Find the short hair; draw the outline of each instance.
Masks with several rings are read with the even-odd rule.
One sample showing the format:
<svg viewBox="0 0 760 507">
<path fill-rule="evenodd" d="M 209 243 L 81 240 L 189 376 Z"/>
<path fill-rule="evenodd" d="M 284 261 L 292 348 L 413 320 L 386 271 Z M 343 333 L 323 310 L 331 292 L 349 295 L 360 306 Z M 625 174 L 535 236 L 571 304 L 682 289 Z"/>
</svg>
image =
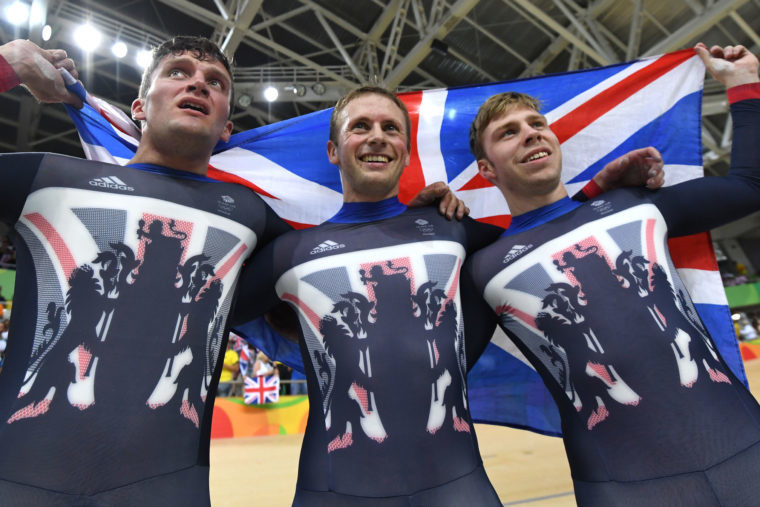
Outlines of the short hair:
<svg viewBox="0 0 760 507">
<path fill-rule="evenodd" d="M 160 64 L 163 58 L 171 54 L 177 56 L 187 52 L 200 61 L 218 61 L 224 66 L 230 77 L 230 115 L 233 109 L 234 92 L 233 87 L 232 70 L 230 62 L 226 56 L 215 43 L 205 37 L 191 36 L 177 36 L 165 41 L 152 50 L 152 61 L 143 73 L 138 94 L 138 98 L 144 98 L 151 84 L 152 76 L 156 69 Z"/>
<path fill-rule="evenodd" d="M 471 125 L 470 132 L 470 149 L 477 161 L 486 157 L 485 151 L 483 147 L 483 133 L 490 123 L 510 109 L 517 106 L 524 106 L 532 109 L 538 112 L 541 108 L 541 102 L 536 98 L 529 95 L 517 92 L 504 92 L 492 96 L 485 101 L 480 107 L 476 116 Z"/>
<path fill-rule="evenodd" d="M 411 122 L 408 110 L 405 105 L 395 94 L 384 88 L 376 86 L 364 86 L 354 89 L 337 101 L 331 114 L 330 123 L 329 138 L 333 143 L 338 144 L 339 123 L 339 117 L 347 105 L 352 101 L 361 96 L 372 94 L 384 96 L 393 102 L 403 113 L 405 121 L 407 142 L 407 149 L 411 149 Z"/>
</svg>

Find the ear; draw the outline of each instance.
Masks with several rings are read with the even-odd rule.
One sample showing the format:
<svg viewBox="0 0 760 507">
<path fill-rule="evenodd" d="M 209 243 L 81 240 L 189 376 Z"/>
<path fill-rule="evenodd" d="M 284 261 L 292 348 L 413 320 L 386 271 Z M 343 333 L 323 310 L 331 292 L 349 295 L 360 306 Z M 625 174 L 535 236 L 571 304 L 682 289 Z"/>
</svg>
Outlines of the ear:
<svg viewBox="0 0 760 507">
<path fill-rule="evenodd" d="M 478 172 L 482 177 L 495 186 L 497 186 L 497 177 L 496 172 L 492 164 L 485 158 L 477 160 Z"/>
<path fill-rule="evenodd" d="M 224 142 L 228 142 L 231 136 L 233 128 L 233 122 L 229 121 L 227 121 L 223 130 L 220 136 L 220 140 Z"/>
<path fill-rule="evenodd" d="M 145 100 L 141 98 L 137 98 L 132 102 L 131 109 L 131 115 L 133 120 L 137 121 L 141 121 L 146 120 L 145 105 Z"/>
<path fill-rule="evenodd" d="M 327 152 L 328 158 L 331 164 L 338 166 L 339 164 L 339 158 L 337 150 L 337 146 L 333 142 L 332 140 L 328 140 L 327 145 Z"/>
</svg>

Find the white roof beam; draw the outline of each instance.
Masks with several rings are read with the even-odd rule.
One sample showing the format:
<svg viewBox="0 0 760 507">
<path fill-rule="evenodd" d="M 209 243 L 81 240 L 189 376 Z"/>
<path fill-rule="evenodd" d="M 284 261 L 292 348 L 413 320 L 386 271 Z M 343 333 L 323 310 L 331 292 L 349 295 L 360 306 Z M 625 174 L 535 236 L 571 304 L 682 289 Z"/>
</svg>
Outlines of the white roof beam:
<svg viewBox="0 0 760 507">
<path fill-rule="evenodd" d="M 356 84 L 326 69 L 322 66 L 302 56 L 298 53 L 260 34 L 247 29 L 244 34 L 248 40 L 243 39 L 247 44 L 255 43 L 254 47 L 261 50 L 258 45 L 264 46 L 282 54 L 291 59 L 305 66 L 315 70 L 345 86 L 352 87 Z M 158 0 L 164 3 L 182 10 L 188 15 L 205 22 L 228 23 L 219 15 L 211 12 L 186 0 Z"/>
<path fill-rule="evenodd" d="M 740 28 L 753 42 L 756 46 L 760 46 L 760 36 L 734 9 L 729 15 L 731 18 Z"/>
<path fill-rule="evenodd" d="M 229 57 L 232 57 L 236 51 L 245 35 L 246 31 L 250 26 L 255 16 L 258 12 L 262 4 L 263 0 L 248 0 L 243 2 L 242 10 L 240 1 L 237 5 L 240 10 L 234 15 L 234 25 L 230 30 L 219 48 Z"/>
<path fill-rule="evenodd" d="M 538 7 L 534 5 L 532 1 L 528 0 L 502 0 L 508 4 L 515 4 L 519 6 L 532 16 L 539 20 L 560 36 L 566 39 L 571 43 L 589 56 L 600 65 L 607 65 L 614 62 L 611 61 L 565 27 L 560 24 Z"/>
<path fill-rule="evenodd" d="M 341 42 L 324 17 L 319 11 L 315 11 L 315 16 L 326 32 L 344 60 L 352 71 L 358 82 L 365 83 L 366 79 L 358 68 L 352 57 L 346 51 Z"/>
<path fill-rule="evenodd" d="M 434 38 L 443 39 L 456 24 L 477 4 L 479 0 L 457 0 L 450 8 L 447 12 L 412 49 L 390 73 L 385 81 L 389 89 L 396 89 L 401 83 L 419 64 L 427 55 L 430 50 L 430 45 Z"/>
<path fill-rule="evenodd" d="M 616 58 L 613 52 L 609 51 L 609 48 L 605 48 L 586 28 L 569 9 L 562 0 L 553 0 L 554 4 L 558 7 L 565 17 L 570 21 L 571 25 L 575 28 L 576 32 L 583 36 L 586 40 L 594 49 L 598 53 L 604 57 L 607 61 L 612 62 L 616 60 Z"/>
<path fill-rule="evenodd" d="M 688 22 L 669 36 L 646 51 L 642 56 L 651 56 L 681 49 L 712 26 L 714 25 L 745 3 L 748 0 L 720 0 Z"/>
<path fill-rule="evenodd" d="M 628 44 L 626 50 L 626 60 L 629 61 L 633 59 L 638 55 L 640 46 L 642 26 L 643 0 L 634 0 L 634 4 L 629 33 Z"/>
</svg>

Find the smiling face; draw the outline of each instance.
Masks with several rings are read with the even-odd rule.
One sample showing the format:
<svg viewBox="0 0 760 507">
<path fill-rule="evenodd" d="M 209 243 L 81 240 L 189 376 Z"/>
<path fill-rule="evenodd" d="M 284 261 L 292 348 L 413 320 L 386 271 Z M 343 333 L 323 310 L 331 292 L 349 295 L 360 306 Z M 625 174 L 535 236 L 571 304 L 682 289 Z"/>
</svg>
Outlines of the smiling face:
<svg viewBox="0 0 760 507">
<path fill-rule="evenodd" d="M 153 71 L 149 87 L 142 97 L 135 100 L 132 105 L 133 118 L 143 123 L 143 139 L 147 137 L 154 145 L 170 147 L 180 145 L 188 149 L 202 149 L 209 152 L 219 140 L 227 141 L 232 131 L 232 123 L 228 121 L 231 86 L 231 76 L 222 63 L 214 59 L 199 60 L 189 51 L 164 56 Z"/>
<path fill-rule="evenodd" d="M 491 121 L 482 132 L 482 145 L 484 156 L 477 161 L 481 175 L 500 189 L 505 196 L 513 213 L 529 211 L 523 207 L 523 202 L 531 202 L 530 209 L 556 201 L 556 196 L 564 197 L 565 192 L 560 180 L 561 172 L 561 153 L 559 141 L 548 125 L 546 118 L 535 110 L 524 105 L 515 105 Z"/>
<path fill-rule="evenodd" d="M 343 109 L 337 119 L 338 132 L 335 140 L 328 141 L 327 148 L 329 161 L 340 168 L 345 202 L 374 202 L 397 195 L 400 175 L 409 162 L 408 136 L 404 112 L 388 97 L 372 93 L 365 93 L 351 100 Z"/>
</svg>

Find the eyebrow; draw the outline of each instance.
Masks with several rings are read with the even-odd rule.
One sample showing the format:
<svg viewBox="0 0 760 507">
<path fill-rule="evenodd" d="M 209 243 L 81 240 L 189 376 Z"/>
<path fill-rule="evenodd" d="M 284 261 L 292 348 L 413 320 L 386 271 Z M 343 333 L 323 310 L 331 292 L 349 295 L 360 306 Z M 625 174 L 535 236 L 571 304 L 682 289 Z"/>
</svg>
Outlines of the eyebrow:
<svg viewBox="0 0 760 507">
<path fill-rule="evenodd" d="M 188 54 L 177 55 L 170 55 L 164 58 L 161 67 L 170 68 L 177 65 L 188 64 L 193 63 L 193 61 L 202 62 L 218 62 L 218 60 L 200 60 Z M 222 70 L 212 65 L 208 74 L 210 77 L 222 80 L 228 88 L 232 80 L 222 71 Z"/>
</svg>

